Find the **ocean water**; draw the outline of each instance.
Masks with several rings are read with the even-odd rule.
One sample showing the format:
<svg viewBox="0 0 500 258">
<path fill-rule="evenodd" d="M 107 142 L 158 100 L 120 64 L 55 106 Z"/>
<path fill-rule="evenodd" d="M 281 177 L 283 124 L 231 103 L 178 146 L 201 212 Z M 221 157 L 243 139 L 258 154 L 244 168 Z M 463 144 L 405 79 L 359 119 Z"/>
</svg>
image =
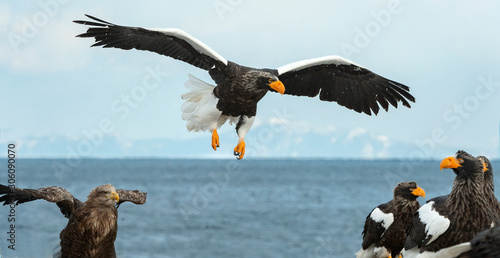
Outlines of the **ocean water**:
<svg viewBox="0 0 500 258">
<path fill-rule="evenodd" d="M 18 159 L 16 174 L 16 187 L 35 188 L 56 185 L 66 188 L 83 202 L 92 188 L 109 182 L 117 188 L 146 191 L 149 195 L 145 205 L 125 203 L 119 208 L 118 235 L 115 244 L 119 257 L 278 257 L 316 258 L 323 257 L 354 257 L 354 253 L 360 248 L 362 227 L 367 214 L 376 206 L 391 199 L 393 186 L 400 181 L 414 180 L 426 191 L 427 197 L 419 202 L 447 193 L 451 190 L 454 174 L 451 170 L 439 171 L 439 161 L 403 160 L 379 161 L 351 160 L 225 160 L 99 159 L 67 160 L 45 159 Z M 15 210 L 16 224 L 15 251 L 8 248 L 9 207 L 0 207 L 0 245 L 2 257 L 51 257 L 59 242 L 59 233 L 65 226 L 67 222 L 55 204 L 40 200 L 20 205 Z M 0 161 L 0 182 L 7 183 L 6 161 Z M 493 168 L 498 167 L 500 162 L 493 162 Z M 54 169 L 66 166 L 64 171 Z"/>
</svg>

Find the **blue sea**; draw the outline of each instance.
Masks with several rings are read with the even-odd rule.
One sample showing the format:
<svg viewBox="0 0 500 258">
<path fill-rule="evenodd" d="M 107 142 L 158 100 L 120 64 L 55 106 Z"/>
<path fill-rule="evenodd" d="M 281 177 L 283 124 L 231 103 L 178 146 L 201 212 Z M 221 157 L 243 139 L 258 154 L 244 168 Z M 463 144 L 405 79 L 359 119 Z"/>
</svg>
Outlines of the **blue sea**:
<svg viewBox="0 0 500 258">
<path fill-rule="evenodd" d="M 98 159 L 17 159 L 16 164 L 16 187 L 35 188 L 56 185 L 66 188 L 82 201 L 86 200 L 89 191 L 99 185 L 110 183 L 117 188 L 146 191 L 148 195 L 146 205 L 122 204 L 119 209 L 118 234 L 115 246 L 119 257 L 236 257 L 244 258 L 281 257 L 311 258 L 336 257 L 353 257 L 361 245 L 361 234 L 366 216 L 374 207 L 391 199 L 393 187 L 400 181 L 414 180 L 426 191 L 427 197 L 419 202 L 450 192 L 455 174 L 450 170 L 439 171 L 439 160 L 390 160 L 378 161 L 356 160 L 266 160 L 252 159 L 240 160 Z M 8 234 L 10 223 L 7 219 L 10 212 L 8 206 L 0 207 L 0 245 L 2 257 L 51 257 L 59 242 L 59 234 L 67 222 L 55 204 L 40 200 L 16 206 L 15 215 L 15 251 L 9 249 Z M 0 161 L 0 182 L 6 184 L 8 177 L 5 161 Z M 499 167 L 500 162 L 495 161 L 492 168 Z"/>
</svg>

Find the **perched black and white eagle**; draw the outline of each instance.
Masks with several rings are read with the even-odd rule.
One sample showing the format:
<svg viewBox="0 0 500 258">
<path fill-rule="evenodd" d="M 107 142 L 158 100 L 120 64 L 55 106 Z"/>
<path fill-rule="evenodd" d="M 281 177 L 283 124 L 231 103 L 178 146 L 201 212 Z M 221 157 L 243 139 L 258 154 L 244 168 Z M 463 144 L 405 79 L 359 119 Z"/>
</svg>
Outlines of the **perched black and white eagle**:
<svg viewBox="0 0 500 258">
<path fill-rule="evenodd" d="M 418 186 L 416 182 L 411 181 L 409 182 L 402 182 L 396 185 L 393 192 L 393 199 L 386 203 L 380 205 L 373 209 L 367 217 L 365 222 L 364 229 L 362 233 L 363 237 L 362 248 L 356 254 L 357 258 L 386 258 L 388 257 L 397 258 L 404 246 L 406 234 L 406 230 L 415 212 L 421 207 L 417 199 L 419 197 L 425 197 L 425 191 Z"/>
<path fill-rule="evenodd" d="M 0 185 L 0 201 L 5 203 L 2 205 L 12 204 L 16 205 L 40 199 L 57 204 L 61 212 L 68 220 L 68 225 L 60 232 L 60 252 L 53 257 L 116 257 L 114 244 L 117 233 L 117 222 L 118 214 L 117 209 L 122 202 L 130 202 L 140 205 L 146 203 L 146 193 L 136 190 L 115 189 L 113 185 L 107 184 L 95 188 L 91 191 L 86 201 L 82 202 L 76 198 L 66 189 L 56 186 L 33 189 L 11 188 L 4 185 Z"/>
<path fill-rule="evenodd" d="M 93 46 L 108 48 L 133 49 L 150 51 L 186 62 L 201 69 L 207 70 L 217 86 L 212 85 L 191 76 L 185 86 L 192 91 L 182 96 L 186 103 L 182 106 L 183 119 L 187 121 L 187 130 L 192 131 L 208 131 L 212 133 L 212 147 L 215 151 L 219 146 L 219 137 L 216 130 L 228 120 L 235 124 L 238 137 L 238 144 L 234 149 L 234 155 L 239 159 L 243 158 L 245 151 L 245 137 L 255 118 L 258 101 L 269 91 L 292 95 L 314 97 L 319 95 L 320 100 L 336 102 L 340 105 L 360 113 L 377 114 L 381 107 L 387 111 L 390 105 L 397 108 L 398 102 L 407 107 L 416 100 L 409 92 L 409 87 L 378 75 L 350 61 L 338 56 L 328 56 L 291 63 L 276 69 L 257 69 L 239 65 L 226 59 L 197 39 L 179 29 L 149 29 L 116 25 L 87 15 L 92 21 L 73 21 L 77 23 L 91 26 L 86 32 L 76 37 L 94 37 L 96 42 Z"/>
<path fill-rule="evenodd" d="M 439 197 L 432 199 L 419 209 L 412 220 L 411 227 L 408 232 L 403 255 L 406 258 L 420 257 L 418 258 L 443 257 L 439 255 L 451 255 L 452 250 L 446 248 L 469 241 L 479 232 L 490 227 L 494 219 L 493 213 L 490 202 L 484 191 L 485 186 L 484 177 L 484 170 L 483 162 L 478 158 L 472 156 L 466 152 L 460 150 L 454 156 L 443 159 L 440 165 L 441 170 L 444 168 L 452 168 L 456 175 L 452 189 L 449 195 Z"/>
</svg>

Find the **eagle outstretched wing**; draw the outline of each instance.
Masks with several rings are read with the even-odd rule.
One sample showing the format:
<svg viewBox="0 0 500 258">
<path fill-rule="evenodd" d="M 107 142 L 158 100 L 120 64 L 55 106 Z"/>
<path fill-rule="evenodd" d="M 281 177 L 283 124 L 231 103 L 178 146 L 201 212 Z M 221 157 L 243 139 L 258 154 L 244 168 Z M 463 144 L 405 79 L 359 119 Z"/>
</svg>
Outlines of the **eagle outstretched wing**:
<svg viewBox="0 0 500 258">
<path fill-rule="evenodd" d="M 387 111 L 390 105 L 397 108 L 398 102 L 407 107 L 411 107 L 409 102 L 415 102 L 415 98 L 409 93 L 409 87 L 381 76 L 348 60 L 338 56 L 327 56 L 318 58 L 305 60 L 288 64 L 276 69 L 267 69 L 279 77 L 285 87 L 285 94 L 291 95 L 315 97 L 319 95 L 320 100 L 336 102 L 340 105 L 358 112 L 368 114 L 378 114 L 380 107 Z M 116 25 L 86 14 L 86 16 L 94 21 L 75 20 L 75 23 L 91 26 L 86 32 L 76 36 L 95 38 L 96 43 L 91 46 L 101 46 L 105 48 L 118 48 L 126 50 L 134 49 L 150 51 L 186 62 L 192 65 L 208 71 L 214 80 L 219 83 L 221 76 L 224 77 L 228 61 L 202 42 L 183 31 L 178 29 L 149 29 Z"/>
<path fill-rule="evenodd" d="M 409 93 L 409 87 L 402 84 L 385 78 L 344 58 L 337 56 L 326 56 L 318 58 L 305 60 L 285 65 L 277 69 L 277 75 L 285 86 L 285 94 L 300 96 L 314 97 L 319 95 L 320 100 L 337 102 L 340 105 L 360 113 L 364 113 L 369 115 L 378 113 L 380 109 L 379 105 L 387 112 L 389 104 L 397 108 L 399 101 L 406 107 L 411 107 L 409 101 L 415 102 L 415 98 Z"/>
<path fill-rule="evenodd" d="M 138 27 L 132 27 L 116 25 L 102 20 L 89 15 L 85 16 L 95 21 L 86 21 L 76 20 L 75 23 L 91 26 L 87 32 L 76 36 L 79 37 L 91 37 L 95 38 L 96 43 L 91 46 L 101 46 L 105 48 L 118 48 L 126 50 L 134 49 L 150 51 L 186 62 L 201 69 L 208 70 L 214 67 L 222 68 L 226 66 L 228 61 L 202 42 L 183 31 L 178 29 L 149 29 Z"/>
<path fill-rule="evenodd" d="M 56 186 L 47 187 L 35 189 L 12 188 L 4 185 L 0 185 L 0 203 L 3 202 L 3 205 L 13 204 L 18 205 L 23 203 L 41 199 L 45 200 L 49 202 L 56 203 L 60 209 L 62 214 L 66 217 L 70 216 L 76 208 L 80 207 L 83 203 L 77 199 L 67 190 L 63 188 Z"/>
<path fill-rule="evenodd" d="M 140 190 L 132 190 L 116 189 L 117 194 L 118 192 L 119 198 L 119 203 L 118 201 L 117 206 L 118 208 L 120 204 L 124 202 L 131 202 L 137 205 L 141 205 L 145 203 L 146 201 L 147 193 L 139 191 Z"/>
</svg>

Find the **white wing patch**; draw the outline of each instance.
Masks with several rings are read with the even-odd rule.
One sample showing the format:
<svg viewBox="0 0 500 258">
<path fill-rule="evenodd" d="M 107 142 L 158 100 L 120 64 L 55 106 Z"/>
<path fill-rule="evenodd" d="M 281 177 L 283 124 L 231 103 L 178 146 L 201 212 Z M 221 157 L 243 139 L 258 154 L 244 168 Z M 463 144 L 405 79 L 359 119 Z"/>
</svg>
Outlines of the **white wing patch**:
<svg viewBox="0 0 500 258">
<path fill-rule="evenodd" d="M 434 204 L 434 200 L 421 207 L 418 211 L 420 220 L 425 224 L 425 228 L 426 236 L 432 235 L 432 237 L 427 244 L 428 245 L 436 239 L 441 235 L 448 229 L 450 224 L 450 220 L 441 215 L 433 208 Z"/>
<path fill-rule="evenodd" d="M 370 218 L 376 222 L 378 223 L 382 223 L 382 225 L 385 229 L 386 230 L 389 228 L 394 221 L 394 215 L 391 213 L 386 213 L 382 212 L 379 208 L 375 208 L 370 215 Z"/>
<path fill-rule="evenodd" d="M 355 65 L 361 68 L 363 67 L 351 61 L 339 56 L 325 56 L 323 57 L 316 58 L 304 60 L 292 63 L 282 66 L 277 69 L 279 75 L 291 71 L 299 70 L 314 66 L 326 64 L 345 65 Z"/>
<path fill-rule="evenodd" d="M 148 29 L 148 30 L 161 32 L 167 35 L 179 38 L 184 40 L 192 46 L 199 52 L 211 57 L 222 62 L 226 65 L 227 65 L 228 61 L 223 57 L 199 40 L 185 32 L 179 29 L 174 28 L 164 29 L 158 28 L 154 28 L 152 29 Z"/>
</svg>

